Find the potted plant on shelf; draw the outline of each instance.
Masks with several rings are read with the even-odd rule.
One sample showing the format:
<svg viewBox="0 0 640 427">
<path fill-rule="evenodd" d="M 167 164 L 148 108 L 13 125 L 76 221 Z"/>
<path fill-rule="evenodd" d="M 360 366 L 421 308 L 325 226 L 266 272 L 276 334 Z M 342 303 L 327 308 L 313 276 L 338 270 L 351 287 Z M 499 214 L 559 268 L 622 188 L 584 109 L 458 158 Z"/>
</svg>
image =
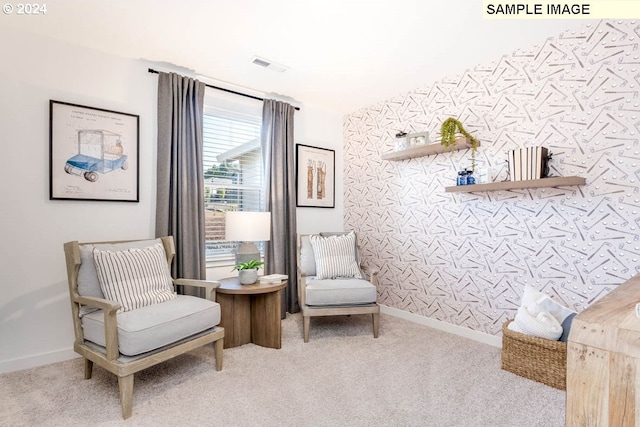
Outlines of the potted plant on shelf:
<svg viewBox="0 0 640 427">
<path fill-rule="evenodd" d="M 456 144 L 456 137 L 459 133 L 469 139 L 471 143 L 471 161 L 472 159 L 471 171 L 475 170 L 475 157 L 478 145 L 477 139 L 465 130 L 462 124 L 459 120 L 452 117 L 449 117 L 442 123 L 440 132 L 441 136 L 441 144 L 448 149 L 452 151 Z"/>
<path fill-rule="evenodd" d="M 242 262 L 238 264 L 233 267 L 232 271 L 238 270 L 239 274 L 239 280 L 241 284 L 252 284 L 256 282 L 258 278 L 258 268 L 264 264 L 264 262 L 257 260 L 251 260 L 247 262 Z"/>
</svg>

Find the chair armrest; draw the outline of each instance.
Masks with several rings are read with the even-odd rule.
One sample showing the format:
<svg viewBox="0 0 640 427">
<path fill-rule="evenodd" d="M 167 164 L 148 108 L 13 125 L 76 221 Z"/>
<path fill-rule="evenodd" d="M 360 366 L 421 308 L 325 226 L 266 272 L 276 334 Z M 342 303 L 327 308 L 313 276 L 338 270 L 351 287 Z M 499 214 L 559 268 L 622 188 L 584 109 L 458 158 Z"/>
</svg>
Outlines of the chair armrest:
<svg viewBox="0 0 640 427">
<path fill-rule="evenodd" d="M 297 267 L 298 274 L 303 277 L 306 277 L 307 275 L 306 271 L 300 267 Z"/>
<path fill-rule="evenodd" d="M 365 275 L 368 280 L 372 283 L 377 286 L 378 278 L 377 280 L 379 271 L 378 270 L 371 267 L 365 265 L 361 265 L 361 269 Z"/>
<path fill-rule="evenodd" d="M 121 304 L 117 301 L 113 301 L 101 298 L 86 296 L 78 296 L 75 300 L 77 303 L 91 307 L 101 309 L 106 312 L 115 312 L 121 308 Z"/>
<path fill-rule="evenodd" d="M 173 282 L 174 285 L 190 286 L 194 287 L 203 288 L 206 290 L 206 298 L 210 300 L 215 302 L 215 289 L 219 287 L 222 284 L 218 281 L 214 281 L 191 279 L 174 279 Z"/>
<path fill-rule="evenodd" d="M 119 356 L 119 348 L 117 328 L 117 319 L 116 314 L 117 310 L 121 308 L 121 304 L 116 301 L 107 300 L 102 298 L 84 296 L 80 296 L 75 299 L 76 302 L 90 307 L 102 309 L 104 316 L 106 350 L 106 358 L 110 361 L 116 360 Z"/>
<path fill-rule="evenodd" d="M 298 274 L 298 301 L 301 307 L 302 306 L 306 305 L 306 281 L 307 275 L 306 271 L 298 266 L 297 268 Z"/>
<path fill-rule="evenodd" d="M 299 267 L 297 268 L 298 274 L 298 279 L 299 291 L 300 291 L 306 287 L 306 280 L 307 276 L 306 271 Z"/>
</svg>

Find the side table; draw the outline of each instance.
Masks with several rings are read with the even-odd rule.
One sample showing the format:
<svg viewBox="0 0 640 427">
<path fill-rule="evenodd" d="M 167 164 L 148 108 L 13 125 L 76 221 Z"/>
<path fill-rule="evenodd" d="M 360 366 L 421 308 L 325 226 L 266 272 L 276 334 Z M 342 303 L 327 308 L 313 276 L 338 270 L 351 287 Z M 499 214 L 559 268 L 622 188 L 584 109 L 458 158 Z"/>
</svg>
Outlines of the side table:
<svg viewBox="0 0 640 427">
<path fill-rule="evenodd" d="M 221 307 L 221 326 L 225 329 L 224 348 L 230 348 L 249 343 L 253 343 L 265 347 L 281 349 L 281 291 L 288 284 L 286 279 L 279 283 L 263 284 L 257 283 L 249 285 L 240 285 L 238 277 L 220 279 L 221 285 L 216 290 L 216 299 Z"/>
</svg>

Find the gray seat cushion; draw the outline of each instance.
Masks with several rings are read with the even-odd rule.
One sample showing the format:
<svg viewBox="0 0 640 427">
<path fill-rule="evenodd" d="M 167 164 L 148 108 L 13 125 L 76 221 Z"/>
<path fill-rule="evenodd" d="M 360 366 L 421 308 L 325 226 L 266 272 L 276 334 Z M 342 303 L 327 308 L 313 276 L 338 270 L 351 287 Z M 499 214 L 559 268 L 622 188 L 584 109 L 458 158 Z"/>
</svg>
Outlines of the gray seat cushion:
<svg viewBox="0 0 640 427">
<path fill-rule="evenodd" d="M 323 306 L 346 305 L 375 303 L 377 296 L 376 287 L 371 283 L 363 279 L 354 279 L 350 278 L 340 279 L 327 279 L 319 280 L 312 277 L 307 279 L 305 301 L 308 306 Z"/>
<path fill-rule="evenodd" d="M 120 353 L 129 356 L 133 356 L 165 346 L 218 325 L 221 317 L 220 307 L 218 303 L 205 299 L 189 296 L 179 295 L 176 299 L 117 314 L 118 336 Z M 85 315 L 81 318 L 85 339 L 101 346 L 106 347 L 103 310 L 99 310 Z"/>
</svg>

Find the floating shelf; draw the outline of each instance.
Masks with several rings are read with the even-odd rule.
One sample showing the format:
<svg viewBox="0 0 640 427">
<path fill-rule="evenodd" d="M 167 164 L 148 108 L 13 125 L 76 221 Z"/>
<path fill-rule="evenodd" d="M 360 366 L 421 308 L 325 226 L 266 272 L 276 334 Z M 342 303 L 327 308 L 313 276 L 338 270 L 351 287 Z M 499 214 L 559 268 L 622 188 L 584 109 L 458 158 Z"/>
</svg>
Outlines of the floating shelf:
<svg viewBox="0 0 640 427">
<path fill-rule="evenodd" d="M 585 185 L 586 179 L 582 177 L 574 176 L 567 177 L 554 177 L 530 180 L 495 182 L 491 183 L 470 185 L 454 186 L 445 187 L 445 192 L 461 192 L 468 193 L 473 192 L 492 191 L 518 189 L 569 186 L 574 186 Z"/>
<path fill-rule="evenodd" d="M 414 158 L 426 156 L 443 153 L 447 151 L 454 151 L 471 148 L 471 141 L 466 138 L 457 138 L 455 147 L 452 149 L 445 147 L 439 142 L 413 147 L 404 150 L 386 153 L 382 155 L 382 160 L 397 161 Z M 480 146 L 479 141 L 477 146 Z"/>
</svg>

